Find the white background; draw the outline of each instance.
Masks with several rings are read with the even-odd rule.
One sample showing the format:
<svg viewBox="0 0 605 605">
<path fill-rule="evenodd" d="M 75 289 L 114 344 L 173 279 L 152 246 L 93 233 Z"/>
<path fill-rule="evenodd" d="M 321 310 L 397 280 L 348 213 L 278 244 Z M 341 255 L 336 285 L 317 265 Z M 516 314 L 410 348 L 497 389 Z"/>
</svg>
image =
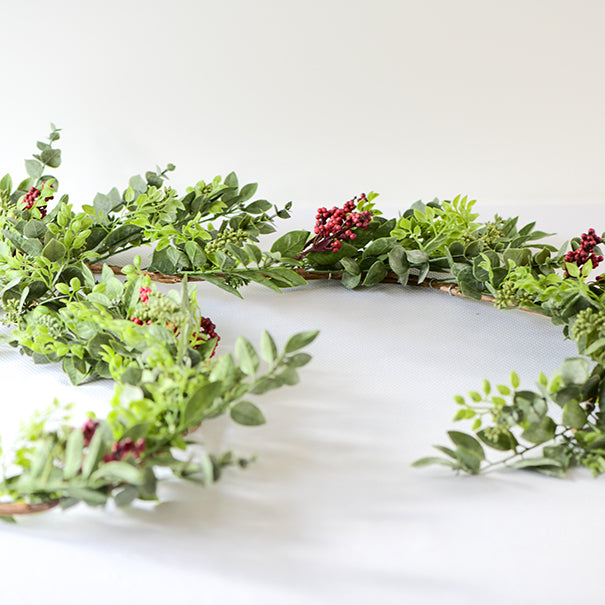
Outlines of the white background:
<svg viewBox="0 0 605 605">
<path fill-rule="evenodd" d="M 417 199 L 448 198 L 463 192 L 481 201 L 477 209 L 538 219 L 540 227 L 561 232 L 560 241 L 590 227 L 604 229 L 602 167 L 605 3 L 545 1 L 199 2 L 3 2 L 0 9 L 0 172 L 10 171 L 17 180 L 36 139 L 46 136 L 50 120 L 63 129 L 64 165 L 58 173 L 62 188 L 78 205 L 158 163 L 176 163 L 175 187 L 237 170 L 242 182 L 259 181 L 259 195 L 279 203 L 294 200 L 296 211 L 291 228 L 309 226 L 316 206 L 338 204 L 362 191 L 377 190 L 393 214 Z M 229 473 L 222 483 L 206 491 L 174 484 L 163 488 L 164 505 L 129 512 L 77 510 L 26 519 L 18 527 L 0 526 L 0 604 L 181 602 L 185 604 L 448 603 L 598 603 L 598 569 L 590 566 L 585 544 L 602 542 L 605 531 L 590 519 L 603 501 L 603 483 L 579 472 L 566 482 L 510 472 L 479 478 L 456 478 L 439 469 L 411 470 L 408 464 L 445 439 L 454 410 L 450 395 L 477 387 L 483 377 L 503 382 L 514 367 L 528 388 L 540 369 L 551 373 L 574 349 L 547 320 L 431 293 L 381 286 L 370 292 L 348 293 L 334 284 L 316 284 L 279 296 L 252 286 L 243 303 L 207 286 L 199 287 L 204 310 L 216 321 L 226 352 L 241 333 L 256 342 L 265 327 L 282 343 L 295 330 L 322 329 L 300 386 L 259 398 L 269 424 L 256 430 L 217 424 L 207 428 L 202 439 L 260 457 L 250 470 Z M 53 368 L 35 368 L 11 350 L 0 352 L 5 426 L 54 396 L 92 406 L 107 399 L 112 385 L 98 384 L 75 390 Z"/>
<path fill-rule="evenodd" d="M 180 187 L 236 169 L 244 181 L 258 181 L 268 199 L 312 206 L 344 200 L 370 188 L 382 193 L 385 204 L 401 207 L 417 199 L 450 198 L 461 192 L 488 203 L 601 202 L 604 196 L 602 146 L 605 135 L 603 96 L 605 4 L 599 0 L 468 0 L 334 1 L 152 1 L 52 2 L 26 0 L 2 3 L 0 46 L 2 85 L 0 167 L 17 174 L 38 137 L 46 136 L 50 120 L 64 129 L 63 187 L 79 203 L 158 163 L 174 162 L 178 169 L 174 182 Z"/>
</svg>

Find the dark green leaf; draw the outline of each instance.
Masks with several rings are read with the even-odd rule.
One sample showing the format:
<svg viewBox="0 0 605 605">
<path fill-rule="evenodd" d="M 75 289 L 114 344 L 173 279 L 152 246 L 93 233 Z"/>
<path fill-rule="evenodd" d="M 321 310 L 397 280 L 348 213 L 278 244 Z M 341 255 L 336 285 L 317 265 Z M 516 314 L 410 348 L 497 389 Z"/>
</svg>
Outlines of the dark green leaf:
<svg viewBox="0 0 605 605">
<path fill-rule="evenodd" d="M 192 241 L 187 241 L 185 244 L 185 252 L 191 263 L 191 267 L 195 270 L 201 268 L 206 262 L 206 256 L 200 245 L 196 242 Z"/>
<path fill-rule="evenodd" d="M 484 450 L 479 442 L 472 436 L 462 432 L 456 431 L 448 431 L 448 434 L 453 443 L 476 456 L 482 461 L 485 457 Z"/>
<path fill-rule="evenodd" d="M 362 283 L 363 286 L 371 286 L 382 281 L 387 275 L 387 270 L 383 262 L 377 259 L 372 265 L 368 271 Z"/>
<path fill-rule="evenodd" d="M 257 200 L 244 208 L 244 211 L 250 214 L 260 214 L 267 211 L 271 209 L 272 204 L 265 200 Z"/>
<path fill-rule="evenodd" d="M 400 276 L 406 275 L 409 271 L 409 264 L 405 250 L 400 246 L 394 246 L 389 253 L 389 264 L 393 272 Z"/>
<path fill-rule="evenodd" d="M 359 264 L 353 259 L 348 257 L 343 257 L 345 258 L 340 259 L 340 262 L 345 270 L 345 271 L 354 276 L 360 275 L 361 271 Z"/>
<path fill-rule="evenodd" d="M 26 224 L 23 229 L 23 233 L 26 237 L 39 239 L 43 237 L 46 232 L 47 228 L 43 221 L 34 219 L 30 219 Z"/>
<path fill-rule="evenodd" d="M 341 279 L 341 283 L 348 289 L 353 289 L 359 285 L 362 277 L 361 273 L 356 275 L 353 275 L 347 272 L 343 272 Z"/>
<path fill-rule="evenodd" d="M 233 420 L 241 425 L 252 426 L 256 426 L 264 424 L 266 421 L 260 409 L 252 403 L 248 401 L 241 401 L 233 406 L 230 411 L 230 415 Z"/>
<path fill-rule="evenodd" d="M 491 431 L 484 429 L 477 432 L 477 435 L 482 442 L 494 449 L 504 451 L 513 450 L 518 444 L 516 439 L 509 429 L 502 427 L 495 431 Z"/>
<path fill-rule="evenodd" d="M 205 416 L 207 411 L 213 404 L 217 397 L 221 394 L 223 387 L 222 383 L 218 381 L 208 383 L 198 388 L 189 398 L 185 405 L 183 424 L 185 428 L 192 428 L 198 426 Z"/>
<path fill-rule="evenodd" d="M 258 183 L 250 183 L 252 184 L 247 184 L 242 187 L 239 194 L 239 198 L 241 202 L 245 202 L 254 196 L 256 192 L 258 187 Z"/>
<path fill-rule="evenodd" d="M 516 391 L 513 399 L 514 405 L 522 411 L 524 419 L 531 424 L 539 423 L 543 419 L 547 412 L 547 403 L 543 396 L 537 393 L 530 391 Z"/>
<path fill-rule="evenodd" d="M 396 242 L 396 239 L 392 237 L 386 237 L 377 239 L 370 243 L 364 251 L 362 256 L 364 259 L 367 258 L 376 257 L 388 253 Z"/>
<path fill-rule="evenodd" d="M 282 256 L 292 258 L 296 257 L 302 252 L 303 248 L 309 237 L 309 232 L 304 230 L 287 232 L 274 242 L 271 248 L 271 252 L 279 252 Z"/>
</svg>

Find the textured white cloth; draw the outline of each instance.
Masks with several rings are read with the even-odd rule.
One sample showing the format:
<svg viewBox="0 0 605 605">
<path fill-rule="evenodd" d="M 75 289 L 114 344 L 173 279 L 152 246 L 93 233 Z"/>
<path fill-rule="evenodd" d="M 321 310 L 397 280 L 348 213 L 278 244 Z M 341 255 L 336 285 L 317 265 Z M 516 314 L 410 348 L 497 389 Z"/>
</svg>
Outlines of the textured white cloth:
<svg viewBox="0 0 605 605">
<path fill-rule="evenodd" d="M 216 322 L 223 352 L 231 350 L 238 334 L 256 342 L 265 327 L 282 345 L 293 332 L 320 328 L 320 337 L 309 348 L 314 360 L 301 371 L 302 383 L 256 398 L 268 420 L 262 428 L 241 427 L 219 418 L 198 432 L 209 445 L 259 457 L 248 470 L 229 470 L 222 481 L 208 489 L 168 482 L 159 489 L 164 503 L 125 510 L 94 510 L 83 507 L 24 519 L 16 526 L 0 525 L 0 603 L 128 603 L 135 599 L 152 604 L 185 603 L 293 605 L 382 603 L 387 604 L 551 603 L 598 603 L 599 577 L 589 562 L 605 535 L 605 526 L 589 519 L 604 498 L 604 484 L 581 470 L 566 481 L 506 470 L 479 477 L 455 476 L 440 467 L 416 470 L 409 467 L 414 458 L 432 454 L 432 443 L 445 443 L 455 408 L 451 395 L 479 387 L 483 378 L 505 383 L 514 368 L 527 388 L 533 385 L 539 371 L 551 372 L 576 350 L 546 318 L 518 311 L 499 311 L 489 305 L 425 289 L 382 284 L 369 290 L 347 291 L 335 282 L 320 282 L 280 294 L 252 285 L 240 300 L 204 283 L 198 287 L 202 311 Z M 72 388 L 63 374 L 51 366 L 36 366 L 6 346 L 0 352 L 0 378 L 3 384 L 2 426 L 13 425 L 30 410 L 57 397 L 101 410 L 112 391 L 110 382 Z M 597 211 L 594 207 L 568 221 L 565 208 L 533 209 L 540 226 L 553 227 L 570 236 L 599 222 L 583 220 Z M 293 220 L 292 229 L 309 220 L 310 215 Z"/>
</svg>

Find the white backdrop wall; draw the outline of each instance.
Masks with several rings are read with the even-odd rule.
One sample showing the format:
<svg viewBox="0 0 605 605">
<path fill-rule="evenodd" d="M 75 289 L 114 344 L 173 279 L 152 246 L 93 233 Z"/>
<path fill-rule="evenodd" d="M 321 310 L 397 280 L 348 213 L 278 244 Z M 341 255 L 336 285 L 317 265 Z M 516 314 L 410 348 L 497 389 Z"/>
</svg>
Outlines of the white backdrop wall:
<svg viewBox="0 0 605 605">
<path fill-rule="evenodd" d="M 51 120 L 64 129 L 62 187 L 77 202 L 88 202 L 96 191 L 124 185 L 129 176 L 160 163 L 175 162 L 177 187 L 235 169 L 243 181 L 260 181 L 260 193 L 273 201 L 312 207 L 340 202 L 370 188 L 381 192 L 385 204 L 403 207 L 417 199 L 448 198 L 464 192 L 490 205 L 601 202 L 604 198 L 602 142 L 604 138 L 605 1 L 599 0 L 402 0 L 212 1 L 107 0 L 100 2 L 22 0 L 0 4 L 0 56 L 3 91 L 0 100 L 0 170 L 19 174 L 37 139 L 46 135 Z"/>
</svg>

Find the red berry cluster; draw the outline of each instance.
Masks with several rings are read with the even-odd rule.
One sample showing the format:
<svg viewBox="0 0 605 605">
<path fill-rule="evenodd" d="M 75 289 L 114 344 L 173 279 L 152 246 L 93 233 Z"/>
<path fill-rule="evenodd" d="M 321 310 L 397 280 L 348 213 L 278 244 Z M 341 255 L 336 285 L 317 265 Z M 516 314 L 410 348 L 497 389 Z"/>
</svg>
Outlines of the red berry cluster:
<svg viewBox="0 0 605 605">
<path fill-rule="evenodd" d="M 149 300 L 149 296 L 151 292 L 151 288 L 149 287 L 141 287 L 139 291 L 140 301 L 145 304 L 148 304 Z"/>
<path fill-rule="evenodd" d="M 211 339 L 216 339 L 215 346 L 210 357 L 214 356 L 218 343 L 221 339 L 219 335 L 215 332 L 216 325 L 212 322 L 210 318 L 205 317 L 201 317 L 200 328 L 200 334 L 206 335 Z"/>
<path fill-rule="evenodd" d="M 318 209 L 314 231 L 317 237 L 322 239 L 329 240 L 328 247 L 335 251 L 340 249 L 344 240 L 354 240 L 357 236 L 351 229 L 358 228 L 364 230 L 368 227 L 372 217 L 370 211 L 355 212 L 357 202 L 366 200 L 365 194 L 361 194 L 359 198 L 355 198 L 345 203 L 341 209 L 335 206 L 330 210 L 323 207 Z"/>
<path fill-rule="evenodd" d="M 41 192 L 40 190 L 35 187 L 31 187 L 28 193 L 25 195 L 23 200 L 24 208 L 28 210 L 32 209 Z M 40 212 L 43 219 L 47 215 L 47 204 L 41 205 L 37 207 Z M 53 199 L 53 195 L 48 197 L 44 198 L 44 201 L 47 202 Z M 46 185 L 42 182 L 42 186 Z"/>
<path fill-rule="evenodd" d="M 594 229 L 590 228 L 588 233 L 583 233 L 581 237 L 580 247 L 578 249 L 567 252 L 564 258 L 565 262 L 573 263 L 582 268 L 583 265 L 589 261 L 591 261 L 593 268 L 596 268 L 603 259 L 603 255 L 598 255 L 593 252 L 596 246 L 602 242 L 602 238 L 597 235 Z M 569 273 L 566 271 L 566 277 L 569 277 Z"/>
<path fill-rule="evenodd" d="M 140 301 L 145 304 L 148 304 L 149 300 L 149 295 L 151 292 L 151 287 L 140 287 L 139 293 Z M 143 322 L 140 318 L 134 317 L 130 320 L 138 325 L 150 325 L 152 322 L 150 318 L 147 322 Z"/>
<path fill-rule="evenodd" d="M 99 426 L 99 422 L 92 419 L 88 419 L 82 428 L 84 439 L 84 446 L 88 446 L 90 443 L 95 433 L 98 426 Z"/>
<path fill-rule="evenodd" d="M 319 252 L 338 251 L 342 246 L 343 241 L 356 239 L 357 235 L 352 229 L 366 230 L 372 219 L 371 211 L 354 212 L 358 202 L 362 202 L 367 199 L 365 194 L 361 194 L 358 199 L 357 196 L 344 204 L 342 208 L 334 207 L 329 210 L 324 207 L 317 209 L 316 222 L 314 229 L 315 237 L 307 242 L 303 250 L 296 258 L 300 259 L 310 252 Z"/>
<path fill-rule="evenodd" d="M 103 460 L 106 463 L 120 460 L 132 454 L 138 460 L 146 448 L 146 443 L 144 438 L 139 438 L 135 443 L 132 438 L 128 437 L 112 444 L 110 453 L 105 454 Z M 84 437 L 84 446 L 89 446 L 94 436 L 99 425 L 99 422 L 89 418 L 83 426 L 82 430 Z"/>
<path fill-rule="evenodd" d="M 146 448 L 145 438 L 139 438 L 135 443 L 132 438 L 128 437 L 124 439 L 113 443 L 111 449 L 111 453 L 105 454 L 103 459 L 105 463 L 116 461 L 119 461 L 131 454 L 138 460 Z"/>
</svg>

